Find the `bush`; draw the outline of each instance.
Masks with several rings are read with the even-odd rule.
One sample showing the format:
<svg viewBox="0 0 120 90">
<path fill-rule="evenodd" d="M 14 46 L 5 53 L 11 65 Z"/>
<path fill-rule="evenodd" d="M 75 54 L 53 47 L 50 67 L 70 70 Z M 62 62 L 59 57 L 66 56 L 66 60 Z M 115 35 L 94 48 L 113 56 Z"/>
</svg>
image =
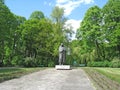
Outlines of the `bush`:
<svg viewBox="0 0 120 90">
<path fill-rule="evenodd" d="M 87 65 L 87 66 L 92 67 L 107 67 L 111 64 L 110 63 L 109 61 L 95 61 L 97 62 L 93 61 L 92 62 L 88 62 Z"/>
<path fill-rule="evenodd" d="M 92 67 L 107 67 L 120 68 L 120 60 L 118 59 L 113 59 L 111 62 L 107 61 L 102 61 L 94 62 L 96 61 L 89 62 L 88 61 L 87 66 Z"/>
<path fill-rule="evenodd" d="M 111 62 L 110 67 L 116 68 L 120 68 L 120 59 L 116 58 L 114 58 Z"/>
<path fill-rule="evenodd" d="M 4 58 L 3 63 L 4 66 L 12 66 L 10 61 L 9 58 Z"/>
<path fill-rule="evenodd" d="M 25 59 L 24 57 L 24 66 L 27 67 L 35 67 L 35 59 L 30 57 L 26 57 Z"/>
<path fill-rule="evenodd" d="M 56 64 L 52 61 L 49 61 L 48 66 L 49 67 L 54 67 L 55 65 Z"/>
<path fill-rule="evenodd" d="M 25 58 L 24 59 L 24 66 L 27 67 L 35 67 L 44 66 L 43 63 L 42 58 L 35 58 L 27 57 Z"/>
<path fill-rule="evenodd" d="M 110 62 L 106 60 L 106 61 L 103 62 L 103 67 L 109 67 L 110 63 Z"/>
<path fill-rule="evenodd" d="M 23 66 L 24 64 L 24 60 L 22 56 L 14 56 L 11 62 L 12 65 L 15 66 Z"/>
<path fill-rule="evenodd" d="M 16 66 L 17 64 L 18 66 L 18 56 L 14 56 L 16 57 L 13 57 L 12 62 L 11 60 L 12 65 Z"/>
</svg>

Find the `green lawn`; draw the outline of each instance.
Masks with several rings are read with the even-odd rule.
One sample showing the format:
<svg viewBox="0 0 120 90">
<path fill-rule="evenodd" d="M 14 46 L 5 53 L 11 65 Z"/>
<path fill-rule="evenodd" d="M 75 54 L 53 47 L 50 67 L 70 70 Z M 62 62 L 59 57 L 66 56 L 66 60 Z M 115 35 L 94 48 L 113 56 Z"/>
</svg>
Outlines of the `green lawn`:
<svg viewBox="0 0 120 90">
<path fill-rule="evenodd" d="M 118 82 L 119 84 L 120 82 L 120 68 L 94 68 L 95 70 L 101 73 L 107 77 L 113 80 Z"/>
<path fill-rule="evenodd" d="M 97 89 L 98 90 L 120 90 L 120 68 L 104 68 L 90 67 L 86 67 L 84 68 L 83 68 L 85 72 L 86 72 L 93 83 Z"/>
<path fill-rule="evenodd" d="M 10 68 L 0 68 L 0 82 L 4 82 L 3 81 L 15 78 L 19 78 L 20 76 L 34 72 L 44 69 L 45 68 L 18 68 L 12 67 L 14 68 L 8 67 Z"/>
</svg>

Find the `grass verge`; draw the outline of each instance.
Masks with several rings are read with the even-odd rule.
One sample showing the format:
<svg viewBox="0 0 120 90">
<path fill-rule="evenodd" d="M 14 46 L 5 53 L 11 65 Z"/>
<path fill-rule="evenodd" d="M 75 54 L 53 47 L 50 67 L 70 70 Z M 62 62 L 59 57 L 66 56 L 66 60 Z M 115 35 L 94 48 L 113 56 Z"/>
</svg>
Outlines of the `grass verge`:
<svg viewBox="0 0 120 90">
<path fill-rule="evenodd" d="M 116 74 L 120 73 L 118 72 L 112 68 L 111 69 L 109 68 L 94 68 L 86 67 L 88 68 L 83 68 L 84 70 L 88 75 L 91 80 L 95 86 L 97 90 L 120 90 L 120 84 L 113 79 L 112 79 L 106 75 L 112 76 L 112 74 L 111 73 L 107 73 L 112 71 L 108 71 L 110 70 L 108 69 L 113 70 L 112 73 L 113 71 L 117 73 Z M 118 77 L 119 76 L 114 75 L 114 78 L 116 76 L 117 79 Z"/>
<path fill-rule="evenodd" d="M 24 75 L 35 72 L 46 68 L 18 68 L 14 67 L 10 68 L 12 67 L 8 67 L 6 68 L 0 68 L 0 83 L 4 81 L 9 80 L 14 78 L 18 78 Z"/>
<path fill-rule="evenodd" d="M 119 83 L 120 85 L 120 68 L 94 68 L 96 71 L 104 75 L 112 80 L 113 80 Z"/>
</svg>

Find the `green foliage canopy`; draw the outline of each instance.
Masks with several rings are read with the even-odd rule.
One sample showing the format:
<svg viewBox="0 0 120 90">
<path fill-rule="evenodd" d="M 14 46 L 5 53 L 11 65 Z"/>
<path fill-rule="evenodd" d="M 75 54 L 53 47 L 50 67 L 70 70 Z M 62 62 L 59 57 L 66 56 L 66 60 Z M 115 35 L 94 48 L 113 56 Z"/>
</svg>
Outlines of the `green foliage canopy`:
<svg viewBox="0 0 120 90">
<path fill-rule="evenodd" d="M 30 16 L 29 20 L 30 19 L 38 19 L 39 20 L 45 18 L 44 14 L 42 13 L 44 12 L 38 11 L 34 11 Z"/>
</svg>

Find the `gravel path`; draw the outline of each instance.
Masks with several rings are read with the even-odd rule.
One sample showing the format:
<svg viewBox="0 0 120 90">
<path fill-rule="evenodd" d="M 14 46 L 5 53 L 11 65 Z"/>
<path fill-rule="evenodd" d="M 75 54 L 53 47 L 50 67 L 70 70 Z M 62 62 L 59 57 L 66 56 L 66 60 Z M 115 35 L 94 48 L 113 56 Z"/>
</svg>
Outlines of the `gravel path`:
<svg viewBox="0 0 120 90">
<path fill-rule="evenodd" d="M 78 69 L 66 70 L 60 70 L 50 69 L 47 69 L 37 72 L 27 75 L 24 76 L 20 78 L 11 80 L 1 83 L 0 84 L 0 90 L 95 90 L 92 85 L 85 73 L 82 69 Z"/>
</svg>

